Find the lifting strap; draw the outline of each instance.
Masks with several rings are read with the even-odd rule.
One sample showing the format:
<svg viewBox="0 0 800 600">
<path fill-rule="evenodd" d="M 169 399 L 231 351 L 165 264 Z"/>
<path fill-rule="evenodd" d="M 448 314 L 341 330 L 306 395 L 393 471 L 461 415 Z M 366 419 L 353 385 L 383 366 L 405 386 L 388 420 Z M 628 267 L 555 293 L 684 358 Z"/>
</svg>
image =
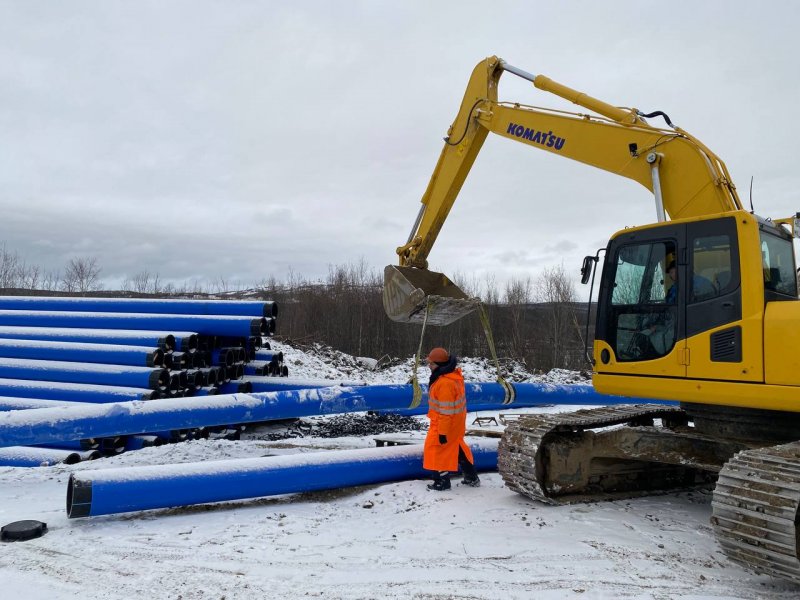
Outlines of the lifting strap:
<svg viewBox="0 0 800 600">
<path fill-rule="evenodd" d="M 497 373 L 497 383 L 503 388 L 504 394 L 503 404 L 507 405 L 513 403 L 516 397 L 516 391 L 511 383 L 504 378 L 499 362 L 487 312 L 484 304 L 476 297 L 475 302 L 486 339 Z M 419 367 L 427 321 L 431 308 L 435 303 L 438 297 L 430 294 L 427 299 L 418 349 L 414 359 L 413 371 L 411 379 L 413 394 L 409 408 L 413 409 L 420 406 L 423 393 L 418 380 L 417 372 Z"/>
<path fill-rule="evenodd" d="M 512 384 L 502 376 L 502 372 L 497 355 L 494 341 L 487 312 L 485 306 L 480 300 L 476 300 L 477 305 L 480 318 L 490 351 L 492 358 L 494 362 L 497 374 L 497 383 L 504 389 L 504 395 L 503 404 L 505 405 L 513 403 L 516 397 L 516 392 Z"/>
<path fill-rule="evenodd" d="M 411 381 L 413 393 L 411 404 L 409 406 L 410 410 L 420 406 L 423 393 L 419 384 L 417 372 L 419 367 L 420 359 L 424 341 L 424 335 L 429 313 L 431 308 L 435 302 L 436 297 L 429 295 L 427 298 L 425 311 L 418 349 L 415 356 Z"/>
</svg>

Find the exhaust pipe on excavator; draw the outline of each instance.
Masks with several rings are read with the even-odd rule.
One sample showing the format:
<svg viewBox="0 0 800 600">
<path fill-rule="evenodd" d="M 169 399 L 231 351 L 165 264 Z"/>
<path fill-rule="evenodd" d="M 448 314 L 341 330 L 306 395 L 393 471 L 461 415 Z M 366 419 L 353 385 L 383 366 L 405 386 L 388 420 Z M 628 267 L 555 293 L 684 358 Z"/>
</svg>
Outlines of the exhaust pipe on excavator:
<svg viewBox="0 0 800 600">
<path fill-rule="evenodd" d="M 427 323 L 441 326 L 450 324 L 479 308 L 477 301 L 469 297 L 444 274 L 419 268 L 388 265 L 384 270 L 383 302 L 386 313 L 393 321 L 407 323 L 417 323 L 422 324 L 425 320 L 427 311 Z"/>
</svg>

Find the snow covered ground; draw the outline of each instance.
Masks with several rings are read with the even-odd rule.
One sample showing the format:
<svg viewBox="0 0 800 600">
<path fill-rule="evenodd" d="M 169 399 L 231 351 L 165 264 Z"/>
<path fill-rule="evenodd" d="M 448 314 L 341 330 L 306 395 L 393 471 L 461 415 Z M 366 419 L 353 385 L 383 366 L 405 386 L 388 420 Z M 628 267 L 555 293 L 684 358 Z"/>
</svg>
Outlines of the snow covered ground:
<svg viewBox="0 0 800 600">
<path fill-rule="evenodd" d="M 64 510 L 67 480 L 72 471 L 110 467 L 188 462 L 374 446 L 373 437 L 265 439 L 257 430 L 239 441 L 200 440 L 153 448 L 71 466 L 0 469 L 0 524 L 22 519 L 38 519 L 49 524 L 45 537 L 25 542 L 0 544 L 0 598 L 55 599 L 86 597 L 101 599 L 145 597 L 182 599 L 295 598 L 317 597 L 350 599 L 365 598 L 471 599 L 526 598 L 743 598 L 786 599 L 800 597 L 799 587 L 747 572 L 727 560 L 715 542 L 709 522 L 710 495 L 697 492 L 595 504 L 554 507 L 536 503 L 506 489 L 498 473 L 484 474 L 480 489 L 456 486 L 446 494 L 428 491 L 423 480 L 69 521 Z M 292 376 L 402 383 L 408 379 L 411 362 L 373 372 L 356 359 L 323 349 L 309 353 L 276 344 L 283 351 Z M 464 361 L 468 380 L 493 379 L 485 361 Z M 557 372 L 543 379 L 562 382 L 579 379 L 575 373 Z"/>
</svg>

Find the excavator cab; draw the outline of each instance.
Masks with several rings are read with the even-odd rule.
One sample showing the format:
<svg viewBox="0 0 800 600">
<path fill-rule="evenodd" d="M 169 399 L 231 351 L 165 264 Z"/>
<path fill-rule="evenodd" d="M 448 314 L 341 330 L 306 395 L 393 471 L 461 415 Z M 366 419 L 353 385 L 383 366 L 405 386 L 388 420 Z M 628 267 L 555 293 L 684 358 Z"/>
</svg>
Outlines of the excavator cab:
<svg viewBox="0 0 800 600">
<path fill-rule="evenodd" d="M 394 321 L 406 323 L 423 323 L 427 319 L 427 323 L 440 326 L 450 324 L 477 309 L 477 301 L 469 297 L 443 273 L 412 267 L 389 265 L 384 268 L 383 302 L 386 313 Z"/>
</svg>

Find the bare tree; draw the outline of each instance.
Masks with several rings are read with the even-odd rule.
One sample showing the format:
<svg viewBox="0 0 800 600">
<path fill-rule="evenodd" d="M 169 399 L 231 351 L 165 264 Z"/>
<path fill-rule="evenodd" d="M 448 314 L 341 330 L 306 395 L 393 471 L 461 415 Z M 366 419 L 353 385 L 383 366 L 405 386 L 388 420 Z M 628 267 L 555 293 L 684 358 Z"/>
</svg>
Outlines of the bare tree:
<svg viewBox="0 0 800 600">
<path fill-rule="evenodd" d="M 153 274 L 145 270 L 134 275 L 132 278 L 126 279 L 123 285 L 125 290 L 143 294 L 157 294 L 161 291 L 161 287 L 160 277 L 158 273 Z"/>
<path fill-rule="evenodd" d="M 509 345 L 512 356 L 519 358 L 525 358 L 528 351 L 528 341 L 530 333 L 527 329 L 526 323 L 530 305 L 532 301 L 532 292 L 533 286 L 530 276 L 523 279 L 512 278 L 506 285 L 505 294 L 505 303 L 507 307 L 509 320 L 508 335 L 510 339 Z"/>
<path fill-rule="evenodd" d="M 549 309 L 546 340 L 551 350 L 548 368 L 571 365 L 574 360 L 572 348 L 574 344 L 576 335 L 573 305 L 577 299 L 573 283 L 562 265 L 556 267 L 546 268 L 536 282 L 536 300 L 546 305 Z"/>
<path fill-rule="evenodd" d="M 96 257 L 73 257 L 68 263 L 65 269 L 62 279 L 62 286 L 65 292 L 78 292 L 82 293 L 100 290 L 102 286 L 99 281 L 99 276 L 101 268 Z"/>
<path fill-rule="evenodd" d="M 19 264 L 20 260 L 18 254 L 7 249 L 6 245 L 4 242 L 0 248 L 0 287 L 5 288 L 13 288 L 18 286 L 19 270 Z"/>
</svg>

